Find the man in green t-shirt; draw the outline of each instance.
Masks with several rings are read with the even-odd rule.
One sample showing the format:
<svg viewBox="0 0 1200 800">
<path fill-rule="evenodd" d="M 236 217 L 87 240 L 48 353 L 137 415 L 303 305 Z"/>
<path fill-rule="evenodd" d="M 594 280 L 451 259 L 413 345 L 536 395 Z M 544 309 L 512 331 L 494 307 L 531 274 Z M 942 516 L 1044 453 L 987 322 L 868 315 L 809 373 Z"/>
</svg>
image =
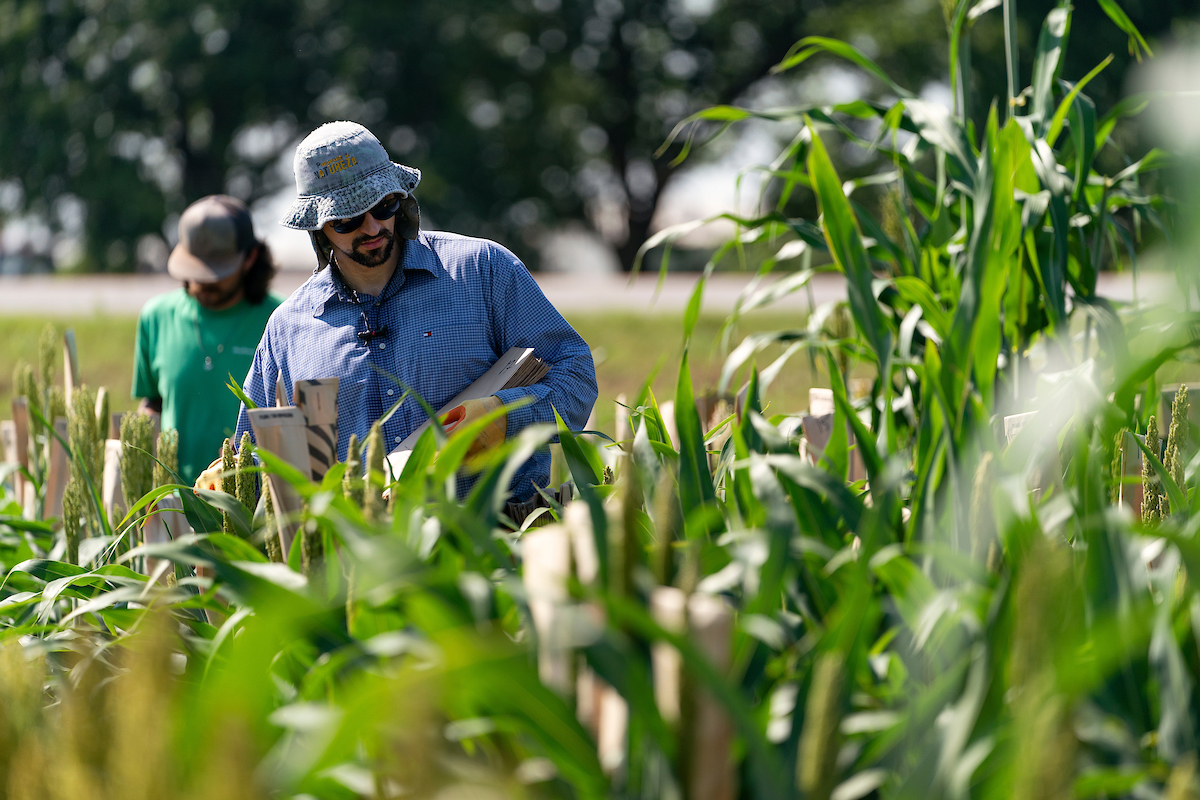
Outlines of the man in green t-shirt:
<svg viewBox="0 0 1200 800">
<path fill-rule="evenodd" d="M 190 485 L 219 453 L 224 438 L 232 436 L 241 403 L 226 386 L 230 374 L 239 385 L 249 370 L 258 344 L 270 315 L 283 300 L 267 291 L 276 269 L 266 243 L 256 240 L 248 207 L 237 198 L 214 194 L 189 205 L 179 220 L 179 242 L 168 259 L 168 274 L 185 283 L 181 289 L 153 298 L 143 307 L 138 322 L 132 395 L 142 399 L 140 411 L 161 413 L 161 426 L 179 430 L 179 472 L 183 485 Z"/>
</svg>

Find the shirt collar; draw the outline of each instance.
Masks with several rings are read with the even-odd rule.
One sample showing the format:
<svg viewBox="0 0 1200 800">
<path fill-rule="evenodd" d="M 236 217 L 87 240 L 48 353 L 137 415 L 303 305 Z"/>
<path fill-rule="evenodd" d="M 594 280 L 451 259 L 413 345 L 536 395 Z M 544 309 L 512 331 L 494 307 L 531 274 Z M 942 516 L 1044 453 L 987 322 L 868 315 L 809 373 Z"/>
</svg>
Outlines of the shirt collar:
<svg viewBox="0 0 1200 800">
<path fill-rule="evenodd" d="M 384 296 L 389 296 L 395 281 L 404 281 L 400 271 L 423 270 L 438 278 L 447 274 L 439 259 L 430 246 L 423 230 L 415 240 L 404 240 L 404 247 L 401 260 L 397 270 L 384 290 Z M 334 275 L 332 267 L 327 267 L 315 272 L 311 280 L 312 310 L 314 316 L 319 316 L 330 301 L 337 299 L 351 304 L 355 301 L 349 292 Z"/>
</svg>

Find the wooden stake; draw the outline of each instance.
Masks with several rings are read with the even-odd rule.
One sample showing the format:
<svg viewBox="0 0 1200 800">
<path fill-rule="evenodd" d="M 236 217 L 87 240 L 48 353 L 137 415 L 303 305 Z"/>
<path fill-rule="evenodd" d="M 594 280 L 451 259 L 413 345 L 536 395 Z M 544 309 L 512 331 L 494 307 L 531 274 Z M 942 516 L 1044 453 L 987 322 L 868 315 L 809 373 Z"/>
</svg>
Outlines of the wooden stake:
<svg viewBox="0 0 1200 800">
<path fill-rule="evenodd" d="M 122 519 L 127 511 L 122 490 L 120 461 L 123 450 L 123 443 L 118 439 L 113 438 L 105 440 L 103 474 L 101 496 L 104 512 L 111 521 L 116 513 Z"/>
<path fill-rule="evenodd" d="M 11 402 L 13 421 L 17 435 L 17 452 L 18 462 L 27 469 L 29 468 L 29 424 L 28 401 L 26 397 L 15 397 Z"/>
<path fill-rule="evenodd" d="M 294 407 L 253 409 L 247 412 L 258 447 L 276 455 L 294 467 L 307 477 L 312 478 L 305 417 L 299 409 Z M 302 508 L 300 496 L 284 478 L 274 474 L 268 474 L 268 484 L 278 521 L 282 551 L 285 555 L 289 553 L 298 525 L 298 518 Z"/>
<path fill-rule="evenodd" d="M 596 582 L 599 572 L 599 561 L 594 539 L 589 508 L 584 502 L 568 504 L 564 510 L 564 522 L 569 532 L 576 574 L 580 582 L 590 586 Z"/>
<path fill-rule="evenodd" d="M 64 370 L 64 382 L 66 405 L 70 408 L 74 389 L 79 383 L 79 372 L 76 339 L 73 329 L 66 329 L 63 334 Z"/>
<path fill-rule="evenodd" d="M 582 726 L 592 735 L 593 739 L 598 739 L 599 722 L 600 686 L 603 682 L 599 680 L 581 655 L 577 671 L 576 688 L 576 715 Z"/>
<path fill-rule="evenodd" d="M 15 421 L 3 419 L 0 423 L 0 443 L 3 449 L 5 463 L 18 464 L 17 447 L 17 433 Z M 11 483 L 18 499 L 21 495 L 18 484 L 21 477 L 19 472 L 12 474 Z"/>
<path fill-rule="evenodd" d="M 560 525 L 549 525 L 528 532 L 521 538 L 522 578 L 529 600 L 529 605 L 538 639 L 538 670 L 542 683 L 566 697 L 571 690 L 570 650 L 566 643 L 563 629 L 564 617 L 560 612 L 568 601 L 567 581 L 570 574 L 570 555 L 571 543 L 567 529 Z"/>
<path fill-rule="evenodd" d="M 143 538 L 145 544 L 162 544 L 191 533 L 192 530 L 184 515 L 181 502 L 175 493 L 171 493 L 154 504 L 144 521 Z M 164 559 L 147 555 L 145 562 L 146 575 L 153 576 Z M 169 567 L 159 578 L 159 583 L 166 583 L 167 574 L 171 572 Z"/>
<path fill-rule="evenodd" d="M 29 430 L 28 398 L 23 397 L 15 397 L 11 402 L 13 419 L 15 452 L 15 461 L 28 471 L 30 467 L 29 450 L 30 443 Z M 18 501 L 25 507 L 26 487 L 33 487 L 24 475 L 18 474 L 16 478 L 15 490 Z"/>
<path fill-rule="evenodd" d="M 665 432 L 672 448 L 679 450 L 679 438 L 677 430 L 674 401 L 667 401 L 659 404 L 659 412 L 666 430 Z"/>
<path fill-rule="evenodd" d="M 677 725 L 681 716 L 682 658 L 678 650 L 668 643 L 662 641 L 653 643 L 651 651 L 654 697 L 660 713 L 668 724 Z M 676 634 L 685 634 L 687 629 L 687 595 L 677 587 L 661 586 L 654 589 L 650 598 L 650 609 L 653 619 L 667 631 Z"/>
<path fill-rule="evenodd" d="M 818 463 L 831 437 L 835 415 L 835 404 L 832 390 L 823 388 L 809 388 L 809 413 L 801 418 L 801 426 L 804 437 L 801 454 L 814 463 Z M 865 480 L 867 476 L 863 459 L 849 420 L 847 420 L 848 443 L 850 447 L 848 452 L 847 479 L 849 483 Z"/>
<path fill-rule="evenodd" d="M 687 797 L 691 800 L 733 800 L 737 790 L 737 777 L 732 752 L 734 726 L 723 706 L 711 693 L 697 688 L 692 699 L 692 724 L 688 736 Z M 728 675 L 732 661 L 733 611 L 724 600 L 715 596 L 697 593 L 688 598 L 688 626 L 691 639 L 721 675 Z"/>
<path fill-rule="evenodd" d="M 801 454 L 806 457 L 814 464 L 818 463 L 832 435 L 834 414 L 814 415 L 802 415 L 801 426 L 804 437 L 802 441 L 803 447 Z"/>
<path fill-rule="evenodd" d="M 102 423 L 107 427 L 111 425 L 110 421 L 101 419 L 101 415 L 109 403 L 109 393 L 106 387 L 102 386 L 97 390 L 97 395 L 95 409 L 95 414 L 98 430 Z M 103 433 L 106 438 L 119 438 L 117 437 L 109 437 L 107 429 Z"/>
<path fill-rule="evenodd" d="M 1141 480 L 1143 452 L 1136 445 L 1127 439 L 1123 442 L 1122 453 L 1122 482 L 1119 487 L 1119 506 L 1129 508 L 1135 520 L 1140 520 L 1144 489 Z M 1126 437 L 1135 437 L 1144 443 L 1145 438 L 1144 434 L 1135 434 L 1128 432 Z M 1137 478 L 1133 483 L 1126 482 L 1126 478 Z"/>
<path fill-rule="evenodd" d="M 598 715 L 597 754 L 603 770 L 611 775 L 623 765 L 625 758 L 629 714 L 627 702 L 613 687 L 599 680 L 601 687 L 598 693 Z"/>
<path fill-rule="evenodd" d="M 338 459 L 338 413 L 337 398 L 339 379 L 335 378 L 295 381 L 293 397 L 304 415 L 306 423 L 306 433 L 312 479 L 320 483 L 329 469 Z"/>
<path fill-rule="evenodd" d="M 65 447 L 62 443 L 68 437 L 68 423 L 66 417 L 57 417 L 54 421 L 54 430 L 57 435 L 51 437 L 49 449 L 50 449 L 44 498 L 44 518 L 57 518 L 62 516 L 62 500 L 69 477 L 69 461 Z"/>
<path fill-rule="evenodd" d="M 810 388 L 809 393 L 809 414 L 815 416 L 832 415 L 835 411 L 835 406 L 833 393 L 832 389 L 824 388 Z"/>
</svg>

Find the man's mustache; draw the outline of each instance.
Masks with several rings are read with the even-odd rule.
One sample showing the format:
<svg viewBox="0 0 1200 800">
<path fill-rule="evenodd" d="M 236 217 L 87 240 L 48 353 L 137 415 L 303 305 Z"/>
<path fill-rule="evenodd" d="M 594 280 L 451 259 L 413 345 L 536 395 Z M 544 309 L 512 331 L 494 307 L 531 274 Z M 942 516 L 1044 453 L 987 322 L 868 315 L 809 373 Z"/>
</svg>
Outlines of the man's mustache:
<svg viewBox="0 0 1200 800">
<path fill-rule="evenodd" d="M 392 232 L 381 228 L 379 233 L 372 235 L 363 235 L 355 238 L 352 242 L 352 248 L 357 248 L 366 242 L 366 241 L 382 237 L 388 241 L 392 241 L 394 237 Z"/>
</svg>

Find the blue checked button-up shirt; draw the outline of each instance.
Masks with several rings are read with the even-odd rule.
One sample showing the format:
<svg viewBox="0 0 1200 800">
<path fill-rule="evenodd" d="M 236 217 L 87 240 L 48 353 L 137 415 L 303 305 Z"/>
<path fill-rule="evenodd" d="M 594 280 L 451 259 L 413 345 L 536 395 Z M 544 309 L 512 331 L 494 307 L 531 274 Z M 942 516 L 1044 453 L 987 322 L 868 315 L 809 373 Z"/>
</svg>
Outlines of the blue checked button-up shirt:
<svg viewBox="0 0 1200 800">
<path fill-rule="evenodd" d="M 551 367 L 548 375 L 534 386 L 504 390 L 496 394 L 505 404 L 530 395 L 533 403 L 507 412 L 507 431 L 510 438 L 534 422 L 554 422 L 554 408 L 572 430 L 583 430 L 598 393 L 590 348 L 545 297 L 520 259 L 494 242 L 447 233 L 422 231 L 416 240 L 405 240 L 401 263 L 379 298 L 358 294 L 359 304 L 328 268 L 313 275 L 271 315 L 243 389 L 258 406 L 272 406 L 279 373 L 290 396 L 296 380 L 338 377 L 338 457 L 344 461 L 351 433 L 364 442 L 371 425 L 399 400 L 406 386 L 417 392 L 436 410 L 479 377 L 511 346 L 529 347 Z M 531 481 L 545 487 L 549 479 L 550 455 L 544 447 L 517 471 L 510 486 L 516 498 L 524 499 L 535 493 Z M 419 403 L 409 398 L 383 426 L 389 450 L 427 419 Z M 239 412 L 235 442 L 250 426 L 244 405 Z M 387 335 L 365 342 L 356 335 L 368 329 L 375 331 L 387 326 Z"/>
</svg>

